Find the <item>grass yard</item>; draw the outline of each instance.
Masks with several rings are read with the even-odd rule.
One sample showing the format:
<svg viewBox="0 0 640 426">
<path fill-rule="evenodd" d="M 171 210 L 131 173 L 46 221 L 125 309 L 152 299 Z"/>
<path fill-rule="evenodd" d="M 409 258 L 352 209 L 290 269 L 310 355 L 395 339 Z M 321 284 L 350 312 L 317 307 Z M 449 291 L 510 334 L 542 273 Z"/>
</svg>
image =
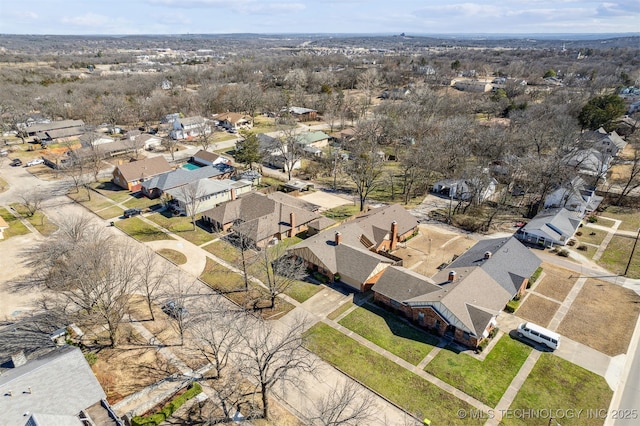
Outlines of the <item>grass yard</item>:
<svg viewBox="0 0 640 426">
<path fill-rule="evenodd" d="M 7 182 L 1 176 L 0 179 L 0 193 L 1 193 L 7 190 L 9 186 Z"/>
<path fill-rule="evenodd" d="M 48 217 L 41 211 L 37 211 L 31 216 L 29 216 L 29 212 L 21 203 L 15 203 L 10 206 L 21 215 L 41 234 L 45 236 L 51 235 L 58 230 L 58 226 L 54 223 L 50 221 Z"/>
<path fill-rule="evenodd" d="M 345 220 L 359 213 L 360 213 L 359 206 L 355 206 L 351 204 L 335 207 L 331 209 L 326 210 L 321 213 L 323 215 L 338 222 Z"/>
<path fill-rule="evenodd" d="M 215 256 L 231 264 L 235 265 L 239 265 L 241 261 L 240 255 L 241 255 L 240 251 L 234 246 L 226 241 L 222 239 L 213 242 L 203 247 L 203 249 Z"/>
<path fill-rule="evenodd" d="M 398 318 L 393 314 L 368 305 L 366 309 L 359 307 L 339 321 L 340 324 L 360 335 L 366 339 L 396 355 L 410 363 L 416 365 L 431 351 L 438 341 L 435 337 L 416 329 Z"/>
<path fill-rule="evenodd" d="M 105 181 L 101 182 L 95 182 L 89 185 L 101 194 L 116 203 L 120 203 L 123 202 L 131 197 L 131 193 L 127 190 L 123 189 L 109 181 Z"/>
<path fill-rule="evenodd" d="M 581 290 L 572 306 L 558 328 L 558 333 L 589 346 L 608 355 L 613 356 L 627 352 L 633 329 L 640 311 L 640 297 L 635 292 L 617 285 L 594 279 L 588 279 Z"/>
<path fill-rule="evenodd" d="M 302 303 L 317 293 L 322 290 L 322 286 L 315 284 L 296 280 L 286 289 L 284 293 L 300 303 Z"/>
<path fill-rule="evenodd" d="M 346 302 L 332 312 L 328 315 L 327 314 L 327 318 L 331 320 L 335 320 L 352 307 L 355 306 L 354 303 L 350 302 Z"/>
<path fill-rule="evenodd" d="M 23 235 L 30 233 L 29 229 L 17 218 L 12 214 L 4 208 L 0 207 L 0 215 L 6 222 L 9 226 L 9 228 L 4 230 L 3 235 L 5 240 L 13 236 Z"/>
<path fill-rule="evenodd" d="M 167 259 L 173 263 L 177 265 L 181 265 L 187 263 L 187 256 L 182 253 L 176 250 L 163 248 L 157 251 L 158 254 Z"/>
<path fill-rule="evenodd" d="M 542 326 L 547 326 L 559 308 L 560 304 L 534 294 L 530 294 L 527 298 L 520 306 L 517 311 L 517 316 L 529 321 L 533 322 Z"/>
<path fill-rule="evenodd" d="M 640 214 L 637 209 L 613 206 L 609 206 L 599 214 L 602 216 L 623 221 L 618 228 L 619 230 L 632 231 L 636 231 L 640 226 Z M 604 222 L 602 225 L 607 226 Z M 599 218 L 598 225 L 599 223 L 601 218 Z"/>
<path fill-rule="evenodd" d="M 98 194 L 93 191 L 89 192 L 86 188 L 79 188 L 78 192 L 69 192 L 67 195 L 68 197 L 81 204 L 93 212 L 106 209 L 113 206 L 113 202 L 107 198 Z"/>
<path fill-rule="evenodd" d="M 245 285 L 243 276 L 234 272 L 212 260 L 208 258 L 205 267 L 204 271 L 200 278 L 205 283 L 215 290 L 220 292 L 227 298 L 242 307 L 250 309 L 267 306 L 269 303 L 269 296 L 266 290 L 253 282 L 249 281 L 249 291 L 245 291 Z M 260 309 L 261 316 L 266 319 L 277 319 L 292 310 L 294 306 L 280 298 L 276 298 L 275 308 L 268 308 Z"/>
<path fill-rule="evenodd" d="M 142 242 L 146 242 L 160 240 L 173 240 L 173 238 L 153 226 L 148 224 L 138 217 L 134 217 L 115 222 L 115 226 L 135 239 Z"/>
<path fill-rule="evenodd" d="M 94 211 L 94 213 L 103 219 L 107 220 L 119 217 L 123 215 L 123 209 L 119 207 L 114 205 L 115 206 L 107 207 L 108 208 L 102 210 Z"/>
<path fill-rule="evenodd" d="M 576 274 L 571 271 L 554 265 L 543 263 L 542 266 L 544 272 L 544 276 L 542 280 L 537 282 L 533 288 L 536 292 L 561 302 L 565 299 L 575 283 L 577 279 Z"/>
<path fill-rule="evenodd" d="M 182 216 L 168 217 L 163 214 L 165 212 L 159 212 L 147 216 L 148 219 L 168 230 L 175 233 L 185 239 L 198 246 L 204 244 L 217 238 L 218 234 L 211 233 L 199 226 L 200 216 L 196 216 L 196 229 L 194 230 L 190 217 Z"/>
<path fill-rule="evenodd" d="M 588 410 L 607 410 L 613 393 L 607 384 L 604 378 L 549 353 L 543 353 L 519 391 L 509 410 L 549 410 L 554 411 L 571 409 L 575 412 L 581 409 L 585 410 L 579 418 L 572 418 L 566 417 L 558 420 L 563 426 L 578 425 L 602 425 L 604 419 L 586 415 Z M 503 419 L 501 424 L 508 425 L 548 425 L 550 419 L 514 418 L 518 416 L 511 416 Z"/>
<path fill-rule="evenodd" d="M 312 327 L 307 333 L 306 347 L 325 360 L 419 418 L 429 418 L 434 424 L 443 425 L 474 424 L 482 424 L 483 420 L 466 418 L 462 419 L 457 415 L 459 409 L 468 412 L 473 408 L 465 402 L 446 392 L 415 374 L 405 369 L 325 324 L 319 323 Z"/>
<path fill-rule="evenodd" d="M 491 350 L 483 361 L 476 359 L 469 355 L 446 349 L 440 351 L 426 367 L 426 371 L 455 387 L 492 407 L 496 406 L 532 350 L 530 347 L 513 339 L 505 333 Z"/>
<path fill-rule="evenodd" d="M 598 261 L 599 264 L 615 274 L 623 274 L 625 270 L 631 254 L 635 239 L 631 237 L 616 235 L 610 241 L 602 256 Z M 636 279 L 640 278 L 640 244 L 638 244 L 634 253 L 627 275 L 628 278 Z"/>
<path fill-rule="evenodd" d="M 129 198 L 123 203 L 125 207 L 130 208 L 139 208 L 143 210 L 148 209 L 159 209 L 161 206 L 161 201 L 158 199 L 150 199 L 146 197 L 140 192 L 135 192 L 137 193 L 130 194 L 130 198 Z"/>
<path fill-rule="evenodd" d="M 580 242 L 581 243 L 587 243 L 591 244 L 600 245 L 608 233 L 602 230 L 593 228 L 589 228 L 588 225 L 585 225 L 580 232 L 582 232 L 582 235 L 574 237 L 579 241 L 578 246 Z"/>
</svg>

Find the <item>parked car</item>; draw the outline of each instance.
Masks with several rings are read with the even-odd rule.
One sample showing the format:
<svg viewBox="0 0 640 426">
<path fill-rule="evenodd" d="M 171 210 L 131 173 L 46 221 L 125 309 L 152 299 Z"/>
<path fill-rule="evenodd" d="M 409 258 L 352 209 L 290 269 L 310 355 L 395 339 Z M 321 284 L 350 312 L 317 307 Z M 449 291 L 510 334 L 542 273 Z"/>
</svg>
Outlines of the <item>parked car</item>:
<svg viewBox="0 0 640 426">
<path fill-rule="evenodd" d="M 138 208 L 129 208 L 131 209 L 126 209 L 123 214 L 124 218 L 128 218 L 141 214 L 142 210 Z"/>
<path fill-rule="evenodd" d="M 20 166 L 22 165 L 22 161 L 18 158 L 14 158 L 10 163 L 11 166 L 15 167 Z"/>
<path fill-rule="evenodd" d="M 560 335 L 550 330 L 530 322 L 521 323 L 516 330 L 518 337 L 525 337 L 531 340 L 544 345 L 553 350 L 557 349 L 560 345 Z"/>
<path fill-rule="evenodd" d="M 41 158 L 37 158 L 37 159 L 30 160 L 30 161 L 26 163 L 26 167 L 29 167 L 41 164 L 45 163 L 43 162 L 45 161 Z"/>
<path fill-rule="evenodd" d="M 170 300 L 161 307 L 162 311 L 166 314 L 176 319 L 181 319 L 188 316 L 188 310 L 183 306 L 172 300 Z"/>
</svg>

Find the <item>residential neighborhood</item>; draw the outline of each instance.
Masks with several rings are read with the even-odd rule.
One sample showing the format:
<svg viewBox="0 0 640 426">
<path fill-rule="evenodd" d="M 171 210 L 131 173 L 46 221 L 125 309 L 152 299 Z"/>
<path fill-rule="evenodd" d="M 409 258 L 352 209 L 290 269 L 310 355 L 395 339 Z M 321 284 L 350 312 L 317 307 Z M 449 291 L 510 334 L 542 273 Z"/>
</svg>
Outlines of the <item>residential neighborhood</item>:
<svg viewBox="0 0 640 426">
<path fill-rule="evenodd" d="M 49 64 L 29 69 L 0 58 L 0 72 L 29 78 L 52 77 L 37 84 L 2 83 L 10 90 L 34 90 L 38 101 L 4 109 L 6 95 L 1 95 L 0 221 L 0 425 L 166 425 L 170 424 L 325 425 L 525 424 L 622 425 L 637 423 L 640 320 L 640 146 L 634 90 L 583 76 L 605 71 L 608 47 L 579 47 L 541 40 L 548 47 L 525 49 L 535 71 L 500 64 L 499 55 L 515 60 L 520 41 L 491 41 L 479 48 L 472 39 L 455 49 L 426 40 L 415 41 L 404 35 L 352 38 L 285 39 L 223 38 L 216 42 L 230 46 L 225 55 L 195 36 L 191 41 L 149 38 L 149 47 L 125 36 L 134 54 L 99 39 L 104 52 L 87 58 L 74 50 L 75 38 L 59 41 L 70 49 L 47 53 L 54 56 L 77 55 L 96 64 L 70 63 L 67 77 L 51 74 Z M 44 97 L 85 91 L 96 94 L 52 107 Z M 27 61 L 13 38 L 0 35 L 0 47 Z"/>
</svg>

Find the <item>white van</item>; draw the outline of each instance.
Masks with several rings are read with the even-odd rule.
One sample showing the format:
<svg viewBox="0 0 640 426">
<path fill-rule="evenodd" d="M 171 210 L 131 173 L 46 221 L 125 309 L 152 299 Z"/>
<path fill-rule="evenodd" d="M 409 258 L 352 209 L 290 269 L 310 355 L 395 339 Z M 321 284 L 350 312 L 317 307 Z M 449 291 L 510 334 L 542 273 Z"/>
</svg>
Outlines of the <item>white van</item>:
<svg viewBox="0 0 640 426">
<path fill-rule="evenodd" d="M 530 322 L 519 324 L 517 331 L 518 337 L 525 337 L 531 340 L 545 345 L 551 349 L 554 350 L 558 348 L 560 344 L 560 335 L 552 331 L 537 325 Z"/>
</svg>

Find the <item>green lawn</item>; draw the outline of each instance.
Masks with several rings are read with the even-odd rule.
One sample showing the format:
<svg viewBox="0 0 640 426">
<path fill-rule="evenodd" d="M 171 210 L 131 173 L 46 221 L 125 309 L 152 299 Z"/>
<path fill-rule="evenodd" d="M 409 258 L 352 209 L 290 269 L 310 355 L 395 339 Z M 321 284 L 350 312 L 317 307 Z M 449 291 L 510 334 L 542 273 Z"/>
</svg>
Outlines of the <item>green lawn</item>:
<svg viewBox="0 0 640 426">
<path fill-rule="evenodd" d="M 505 333 L 482 362 L 464 353 L 457 353 L 448 349 L 441 350 L 427 366 L 424 370 L 490 406 L 495 407 L 531 351 L 530 347 L 513 339 Z"/>
<path fill-rule="evenodd" d="M 609 243 L 598 263 L 615 274 L 623 274 L 626 268 L 635 240 L 634 238 L 619 236 L 614 236 Z M 640 278 L 640 243 L 636 247 L 627 276 L 634 279 Z"/>
<path fill-rule="evenodd" d="M 606 236 L 608 232 L 597 229 L 591 228 L 584 226 L 579 232 L 583 233 L 580 236 L 576 235 L 576 239 L 581 243 L 588 243 L 598 245 L 600 245 Z"/>
<path fill-rule="evenodd" d="M 352 307 L 355 306 L 354 303 L 350 302 L 346 302 L 328 315 L 327 316 L 328 319 L 334 320 L 336 319 Z"/>
<path fill-rule="evenodd" d="M 620 230 L 632 231 L 636 231 L 640 226 L 640 213 L 637 209 L 620 207 L 612 206 L 608 206 L 600 215 L 614 219 L 617 219 L 623 221 L 618 228 Z M 603 223 L 604 226 L 608 226 L 607 225 Z"/>
<path fill-rule="evenodd" d="M 50 221 L 44 213 L 40 211 L 36 211 L 32 216 L 29 216 L 29 212 L 27 208 L 23 205 L 19 203 L 14 203 L 10 205 L 16 211 L 24 218 L 41 234 L 45 236 L 49 236 L 58 230 L 58 226 L 54 223 Z"/>
<path fill-rule="evenodd" d="M 218 240 L 204 246 L 203 249 L 207 251 L 217 257 L 229 263 L 234 265 L 238 265 L 240 261 L 240 251 L 235 247 L 231 244 L 226 241 L 222 240 Z"/>
<path fill-rule="evenodd" d="M 102 210 L 95 211 L 94 213 L 103 219 L 111 219 L 122 216 L 123 214 L 123 209 L 117 206 L 114 205 L 112 206 Z"/>
<path fill-rule="evenodd" d="M 320 291 L 322 288 L 321 286 L 316 284 L 299 281 L 295 281 L 286 289 L 284 293 L 291 297 L 295 300 L 301 303 L 305 301 Z"/>
<path fill-rule="evenodd" d="M 435 337 L 416 329 L 400 319 L 396 315 L 368 305 L 366 309 L 361 307 L 357 308 L 338 323 L 353 331 L 366 339 L 396 355 L 410 363 L 417 365 L 433 348 L 438 342 Z"/>
<path fill-rule="evenodd" d="M 466 418 L 462 419 L 458 415 L 459 410 L 464 410 L 468 413 L 473 408 L 465 402 L 446 392 L 415 374 L 405 369 L 325 324 L 319 323 L 312 327 L 306 334 L 307 339 L 306 344 L 307 348 L 325 360 L 419 418 L 428 418 L 436 425 L 482 424 L 482 420 Z"/>
<path fill-rule="evenodd" d="M 120 203 L 126 200 L 131 197 L 131 193 L 129 191 L 119 187 L 110 181 L 106 181 L 102 182 L 96 182 L 90 185 L 91 187 L 95 189 L 101 194 L 116 203 Z"/>
<path fill-rule="evenodd" d="M 163 249 L 158 250 L 158 254 L 167 259 L 173 263 L 177 265 L 181 265 L 187 263 L 187 256 L 182 253 L 176 250 L 163 248 Z"/>
<path fill-rule="evenodd" d="M 351 204 L 345 205 L 326 210 L 322 214 L 327 217 L 337 221 L 342 221 L 351 217 L 359 213 L 359 206 L 355 206 Z"/>
<path fill-rule="evenodd" d="M 28 234 L 30 232 L 28 228 L 18 219 L 5 209 L 0 206 L 0 216 L 6 221 L 10 228 L 4 230 L 3 235 L 5 240 L 13 236 Z"/>
<path fill-rule="evenodd" d="M 217 238 L 218 234 L 211 233 L 203 229 L 198 225 L 194 231 L 190 217 L 183 216 L 169 217 L 166 216 L 161 212 L 145 216 L 150 220 L 185 239 L 198 246 Z M 196 216 L 197 225 L 200 218 L 200 216 Z"/>
<path fill-rule="evenodd" d="M 142 242 L 146 242 L 160 240 L 173 240 L 173 238 L 153 226 L 148 224 L 138 217 L 134 217 L 122 220 L 114 223 L 117 227 L 137 240 Z"/>
<path fill-rule="evenodd" d="M 146 197 L 139 192 L 133 193 L 135 194 L 130 194 L 130 198 L 129 198 L 123 203 L 125 207 L 130 208 L 139 208 L 144 210 L 149 208 L 158 209 L 160 208 L 162 203 L 159 199 L 150 199 Z"/>
<path fill-rule="evenodd" d="M 67 196 L 86 207 L 90 210 L 94 212 L 108 208 L 113 206 L 113 202 L 107 198 L 104 197 L 92 191 L 90 194 L 86 188 L 79 188 L 79 192 L 71 192 L 67 194 Z"/>
<path fill-rule="evenodd" d="M 602 425 L 605 419 L 587 415 L 588 411 L 602 410 L 606 413 L 613 393 L 607 384 L 604 378 L 549 353 L 543 353 L 519 391 L 509 410 L 564 410 L 571 409 L 575 412 L 582 409 L 584 413 L 578 418 L 571 418 L 567 417 L 557 420 L 562 426 L 577 425 Z M 509 425 L 549 425 L 549 419 L 538 419 L 534 421 L 530 418 L 504 418 L 502 424 Z"/>
</svg>

